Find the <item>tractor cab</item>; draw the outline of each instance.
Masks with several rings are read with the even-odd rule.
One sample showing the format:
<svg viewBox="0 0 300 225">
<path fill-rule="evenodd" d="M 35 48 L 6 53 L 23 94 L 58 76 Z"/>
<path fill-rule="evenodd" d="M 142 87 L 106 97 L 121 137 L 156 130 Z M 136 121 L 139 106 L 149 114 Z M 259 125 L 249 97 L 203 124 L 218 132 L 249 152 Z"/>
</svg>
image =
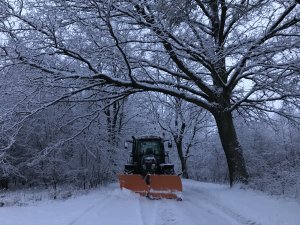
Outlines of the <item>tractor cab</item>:
<svg viewBox="0 0 300 225">
<path fill-rule="evenodd" d="M 158 139 L 159 140 L 153 140 L 149 139 L 151 140 L 138 140 L 136 144 L 137 145 L 136 150 L 137 150 L 137 154 L 142 156 L 143 155 L 154 155 L 158 156 L 162 155 L 163 156 L 164 151 L 164 147 L 162 141 Z"/>
<path fill-rule="evenodd" d="M 142 136 L 140 137 L 133 137 L 132 145 L 131 158 L 129 164 L 125 165 L 125 172 L 130 173 L 140 174 L 144 176 L 147 174 L 170 174 L 174 173 L 174 165 L 167 164 L 168 154 L 166 154 L 164 147 L 164 141 L 161 137 L 153 136 Z"/>
<path fill-rule="evenodd" d="M 134 143 L 133 144 L 133 150 L 137 153 L 132 155 L 135 156 L 133 160 L 137 164 L 140 169 L 141 167 L 141 174 L 144 175 L 148 174 L 148 173 L 152 174 L 157 173 L 155 174 L 159 174 L 161 173 L 159 165 L 165 163 L 165 158 L 164 145 L 162 139 L 158 138 L 150 138 L 146 139 L 135 139 Z"/>
</svg>

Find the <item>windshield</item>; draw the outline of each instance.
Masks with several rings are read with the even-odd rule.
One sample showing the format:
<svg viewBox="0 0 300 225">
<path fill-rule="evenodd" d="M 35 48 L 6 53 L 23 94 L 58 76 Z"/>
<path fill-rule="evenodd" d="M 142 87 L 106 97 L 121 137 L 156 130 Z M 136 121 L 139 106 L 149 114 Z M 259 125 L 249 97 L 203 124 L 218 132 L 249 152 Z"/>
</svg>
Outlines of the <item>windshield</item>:
<svg viewBox="0 0 300 225">
<path fill-rule="evenodd" d="M 139 141 L 138 144 L 138 148 L 139 154 L 143 155 L 146 154 L 154 154 L 158 155 L 161 154 L 161 145 L 160 141 L 154 141 L 146 140 L 144 141 Z"/>
</svg>

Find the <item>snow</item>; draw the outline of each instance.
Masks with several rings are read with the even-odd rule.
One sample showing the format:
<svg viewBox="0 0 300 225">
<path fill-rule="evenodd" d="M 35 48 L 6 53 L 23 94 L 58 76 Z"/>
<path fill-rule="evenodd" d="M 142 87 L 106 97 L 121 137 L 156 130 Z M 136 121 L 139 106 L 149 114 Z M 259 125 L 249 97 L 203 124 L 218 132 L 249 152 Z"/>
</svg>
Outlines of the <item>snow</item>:
<svg viewBox="0 0 300 225">
<path fill-rule="evenodd" d="M 250 190 L 241 189 L 237 187 L 232 189 L 225 185 L 198 182 L 189 180 L 183 180 L 183 201 L 167 200 L 168 199 L 156 200 L 150 200 L 140 196 L 127 190 L 120 190 L 117 184 L 113 184 L 93 191 L 85 195 L 78 196 L 67 200 L 50 200 L 37 202 L 26 206 L 12 206 L 0 208 L 0 225 L 97 225 L 202 225 L 300 225 L 300 205 L 295 200 L 269 196 L 261 192 Z"/>
</svg>

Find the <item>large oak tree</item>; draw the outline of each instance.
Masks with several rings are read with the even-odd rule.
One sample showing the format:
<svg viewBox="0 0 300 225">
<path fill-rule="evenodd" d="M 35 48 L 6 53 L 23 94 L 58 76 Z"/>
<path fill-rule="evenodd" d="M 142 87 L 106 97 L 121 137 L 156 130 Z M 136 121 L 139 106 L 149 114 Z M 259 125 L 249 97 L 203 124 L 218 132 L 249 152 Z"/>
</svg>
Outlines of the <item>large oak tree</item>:
<svg viewBox="0 0 300 225">
<path fill-rule="evenodd" d="M 299 107 L 300 92 L 299 87 L 299 46 L 299 6 L 295 1 L 269 0 L 209 0 L 205 1 L 195 0 L 113 0 L 109 1 L 101 0 L 32 0 L 14 1 L 1 1 L 2 19 L 0 30 L 5 34 L 8 41 L 3 44 L 1 53 L 9 58 L 8 63 L 24 63 L 49 74 L 48 79 L 60 80 L 64 79 L 85 81 L 82 87 L 65 95 L 64 98 L 88 89 L 96 91 L 98 86 L 106 85 L 113 96 L 118 97 L 140 91 L 152 91 L 167 94 L 194 104 L 209 111 L 214 117 L 227 160 L 231 185 L 236 182 L 247 183 L 248 175 L 242 149 L 239 143 L 233 121 L 233 113 L 236 111 L 249 118 L 254 117 L 259 114 L 273 112 L 289 117 L 290 115 L 281 110 L 277 110 L 277 106 L 284 102 Z"/>
</svg>

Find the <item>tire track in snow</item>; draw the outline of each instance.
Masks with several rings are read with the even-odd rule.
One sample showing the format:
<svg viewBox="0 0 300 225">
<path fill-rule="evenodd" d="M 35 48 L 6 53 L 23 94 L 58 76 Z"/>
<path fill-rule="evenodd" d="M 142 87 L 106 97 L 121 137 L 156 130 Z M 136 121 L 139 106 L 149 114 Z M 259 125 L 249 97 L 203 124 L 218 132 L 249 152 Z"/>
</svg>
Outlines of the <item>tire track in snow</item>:
<svg viewBox="0 0 300 225">
<path fill-rule="evenodd" d="M 142 225 L 155 225 L 155 223 L 157 212 L 157 207 L 158 203 L 156 200 L 152 201 L 146 198 L 141 197 L 139 200 L 139 204 L 140 216 L 142 221 Z"/>
<path fill-rule="evenodd" d="M 139 200 L 140 208 L 140 214 L 142 221 L 142 225 L 175 225 L 176 223 L 176 217 L 175 213 L 171 210 L 171 206 L 174 202 L 174 200 L 161 199 L 157 200 L 151 200 L 146 198 L 142 198 Z"/>
<path fill-rule="evenodd" d="M 83 217 L 91 211 L 96 207 L 99 207 L 99 203 L 101 205 L 101 209 L 105 207 L 108 203 L 112 201 L 111 196 L 107 196 L 103 198 L 99 200 L 98 200 L 91 205 L 89 207 L 82 211 L 82 213 L 81 213 L 71 221 L 68 225 L 74 225 Z"/>
<path fill-rule="evenodd" d="M 194 203 L 195 199 L 197 199 L 197 195 L 193 195 L 196 193 L 192 193 L 192 195 L 185 198 L 181 202 L 173 200 L 162 199 L 158 200 L 151 200 L 140 198 L 140 213 L 142 220 L 142 225 L 186 225 L 184 224 L 193 225 L 197 225 L 201 224 L 205 225 L 209 224 L 232 225 L 240 225 L 240 223 L 235 220 L 227 215 L 223 213 L 214 212 L 215 208 L 211 209 L 211 207 L 208 208 L 205 206 Z"/>
<path fill-rule="evenodd" d="M 214 206 L 213 206 L 206 201 L 201 197 L 197 196 L 197 194 L 193 193 L 191 197 L 189 196 L 186 197 L 186 202 L 185 209 L 189 209 L 193 214 L 197 215 L 200 219 L 205 220 L 200 224 L 205 224 L 209 223 L 221 225 L 241 225 L 241 222 L 232 217 L 232 215 L 229 215 L 220 210 Z M 196 199 L 198 199 L 201 201 L 196 201 Z"/>
<path fill-rule="evenodd" d="M 190 189 L 186 189 L 183 198 L 183 202 L 176 202 L 168 207 L 170 211 L 172 211 L 175 219 L 173 224 L 180 225 L 186 225 L 184 224 L 193 225 L 207 225 L 212 224 L 217 225 L 241 225 L 230 217 L 221 213 L 215 212 L 215 208 L 211 209 L 211 208 L 204 204 L 197 204 L 197 195 L 196 195 L 188 190 Z"/>
<path fill-rule="evenodd" d="M 156 217 L 153 225 L 175 225 L 176 223 L 176 217 L 175 213 L 172 209 L 172 205 L 175 203 L 174 200 L 170 199 L 160 199 L 158 203 L 157 204 L 157 215 Z"/>
<path fill-rule="evenodd" d="M 261 224 L 243 216 L 235 212 L 229 208 L 222 205 L 212 196 L 207 192 L 202 191 L 198 189 L 196 190 L 192 188 L 190 188 L 189 191 L 194 193 L 194 196 L 199 196 L 199 199 L 204 200 L 204 201 L 212 206 L 214 210 L 212 211 L 215 213 L 221 213 L 226 215 L 234 219 L 238 222 L 244 225 L 261 225 Z M 198 205 L 200 204 L 196 202 L 192 202 L 196 205 Z"/>
</svg>

